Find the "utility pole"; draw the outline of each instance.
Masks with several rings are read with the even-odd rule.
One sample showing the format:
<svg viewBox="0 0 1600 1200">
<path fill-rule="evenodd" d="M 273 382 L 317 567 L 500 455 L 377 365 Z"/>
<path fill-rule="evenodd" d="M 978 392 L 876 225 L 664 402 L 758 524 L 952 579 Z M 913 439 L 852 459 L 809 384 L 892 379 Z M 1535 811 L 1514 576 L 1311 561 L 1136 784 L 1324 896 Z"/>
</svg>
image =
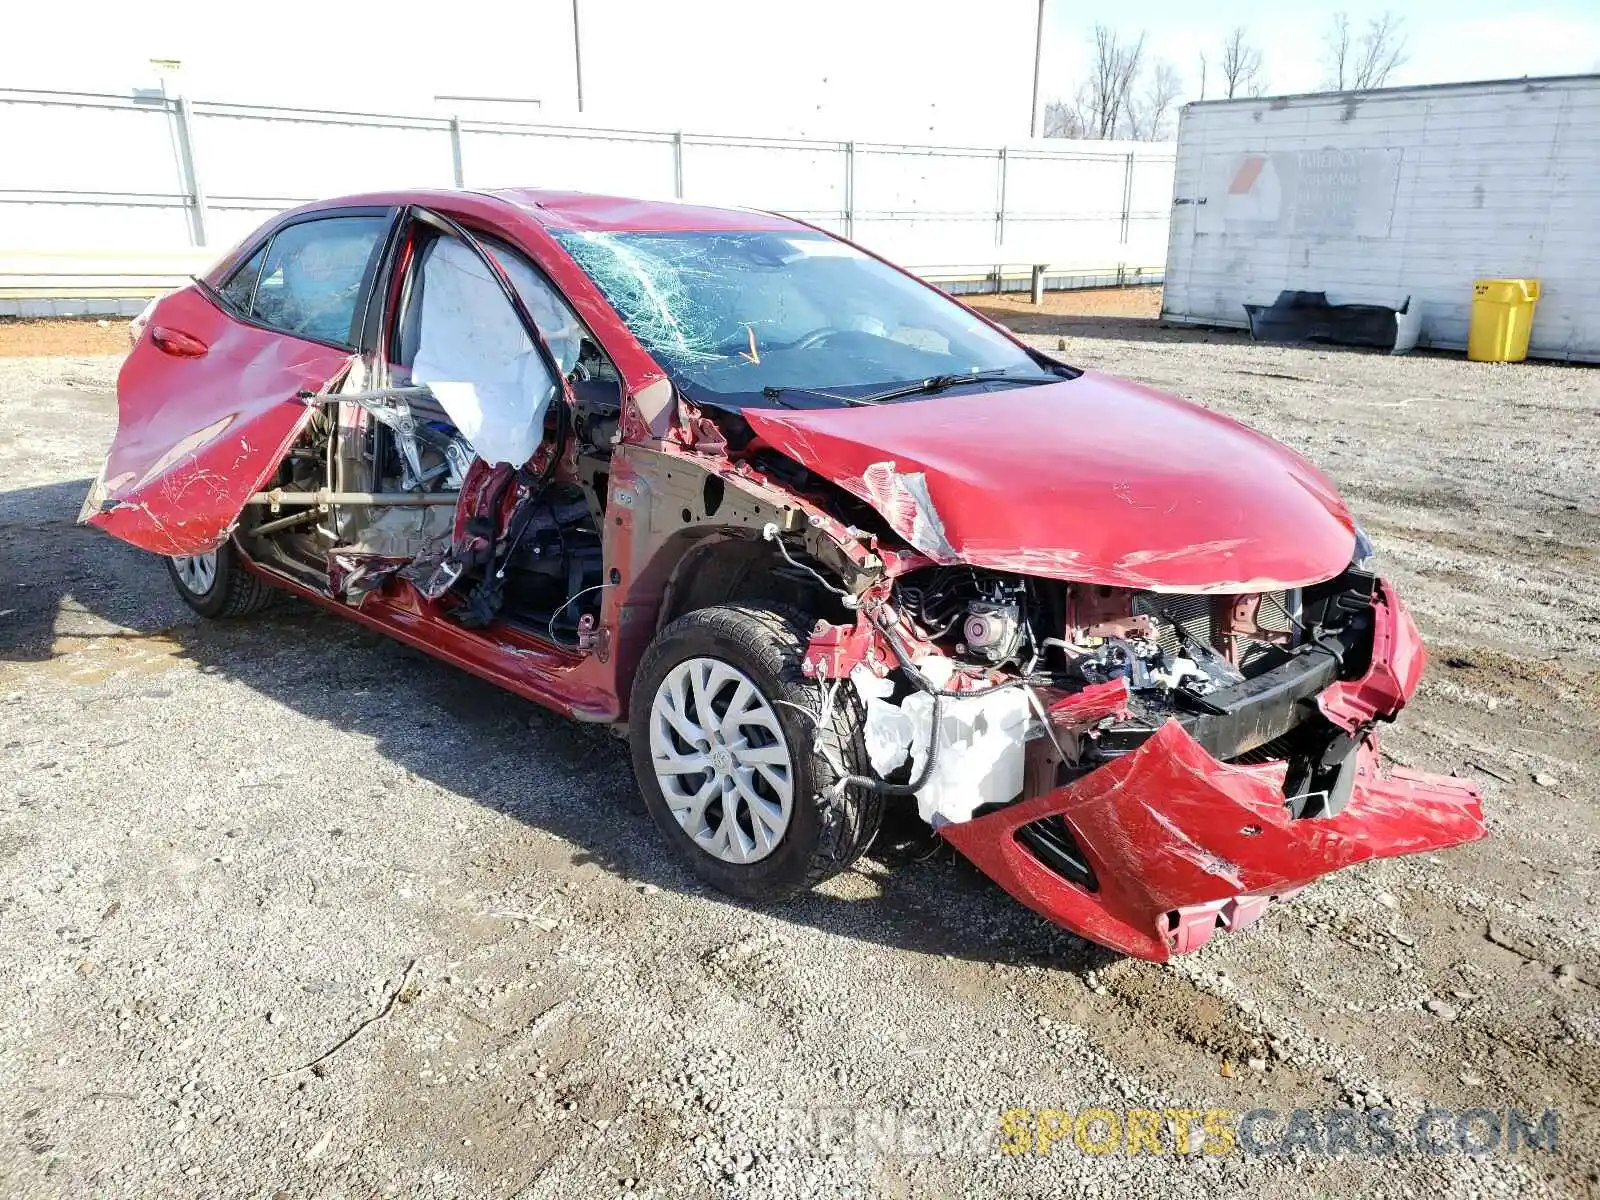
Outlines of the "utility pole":
<svg viewBox="0 0 1600 1200">
<path fill-rule="evenodd" d="M 1045 6 L 1045 0 L 1038 0 L 1035 54 L 1029 136 L 1033 138 L 1038 136 L 1040 75 Z"/>
<path fill-rule="evenodd" d="M 579 0 L 572 0 L 573 24 L 573 37 L 575 64 L 577 109 L 578 113 L 583 113 L 583 87 L 581 53 L 579 12 Z"/>
</svg>

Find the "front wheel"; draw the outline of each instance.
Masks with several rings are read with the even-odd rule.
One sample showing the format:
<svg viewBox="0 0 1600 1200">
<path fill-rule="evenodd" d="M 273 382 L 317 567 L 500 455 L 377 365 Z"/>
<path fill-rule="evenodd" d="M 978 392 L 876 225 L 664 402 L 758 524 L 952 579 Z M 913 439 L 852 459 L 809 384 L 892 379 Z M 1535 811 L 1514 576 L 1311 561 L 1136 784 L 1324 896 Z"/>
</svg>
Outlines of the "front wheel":
<svg viewBox="0 0 1600 1200">
<path fill-rule="evenodd" d="M 167 569 L 179 596 L 199 615 L 209 618 L 222 618 L 248 615 L 268 606 L 276 594 L 268 585 L 245 569 L 231 543 L 225 543 L 214 551 L 192 556 L 177 556 L 166 559 Z"/>
<path fill-rule="evenodd" d="M 867 847 L 880 824 L 882 796 L 854 787 L 832 796 L 840 767 L 852 772 L 861 760 L 859 703 L 849 686 L 839 687 L 828 712 L 823 689 L 800 671 L 807 634 L 797 613 L 740 606 L 723 606 L 692 611 L 665 628 L 646 652 L 632 691 L 630 737 L 634 769 L 649 812 L 673 850 L 698 876 L 724 892 L 755 902 L 779 902 L 847 868 Z"/>
</svg>

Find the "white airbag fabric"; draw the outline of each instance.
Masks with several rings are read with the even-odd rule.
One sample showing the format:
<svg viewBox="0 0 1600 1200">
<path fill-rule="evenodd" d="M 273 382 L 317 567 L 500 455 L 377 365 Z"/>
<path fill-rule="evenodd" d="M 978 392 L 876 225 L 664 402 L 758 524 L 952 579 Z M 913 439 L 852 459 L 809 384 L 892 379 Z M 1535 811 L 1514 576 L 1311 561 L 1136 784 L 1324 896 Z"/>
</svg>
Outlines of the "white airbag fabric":
<svg viewBox="0 0 1600 1200">
<path fill-rule="evenodd" d="M 523 465 L 531 459 L 542 439 L 546 413 L 557 385 L 504 294 L 481 260 L 462 241 L 441 237 L 432 244 L 423 265 L 419 344 L 412 370 L 413 382 L 427 384 L 450 418 L 484 462 Z"/>
</svg>

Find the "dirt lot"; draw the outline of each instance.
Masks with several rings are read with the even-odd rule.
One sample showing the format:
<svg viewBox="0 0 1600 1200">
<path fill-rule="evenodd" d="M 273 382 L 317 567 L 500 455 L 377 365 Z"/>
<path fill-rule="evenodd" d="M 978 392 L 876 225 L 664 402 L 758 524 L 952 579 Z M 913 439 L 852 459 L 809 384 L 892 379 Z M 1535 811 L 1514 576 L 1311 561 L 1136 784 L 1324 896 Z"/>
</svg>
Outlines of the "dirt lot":
<svg viewBox="0 0 1600 1200">
<path fill-rule="evenodd" d="M 0 1107 L 0 1192 L 10 1196 L 1053 1196 L 1061 1194 L 1515 1196 L 1599 1193 L 1600 997 L 1600 638 L 1600 372 L 1255 346 L 1233 335 L 1161 330 L 1153 321 L 1010 312 L 1006 318 L 1075 361 L 1141 378 L 1239 416 L 1307 453 L 1342 484 L 1433 645 L 1422 693 L 1386 742 L 1397 761 L 1471 776 L 1485 787 L 1492 839 L 1438 856 L 1365 865 L 1320 883 L 1243 932 L 1164 968 L 1105 956 L 1033 917 L 965 866 L 920 847 L 887 849 L 791 909 L 754 913 L 705 890 L 663 858 L 654 830 L 619 802 L 633 785 L 622 746 L 331 616 L 290 604 L 251 622 L 201 625 L 174 599 L 160 563 L 72 523 L 114 424 L 114 358 L 9 359 L 0 372 Z M 994 1151 L 1003 1108 L 1313 1108 L 1392 1105 L 1405 1132 L 1426 1106 L 1560 1111 L 1557 1153 L 1336 1156 L 1085 1154 L 1065 1140 L 1048 1157 Z M 819 1153 L 795 1108 L 979 1121 L 985 1145 L 927 1155 L 913 1136 L 881 1152 Z"/>
<path fill-rule="evenodd" d="M 0 319 L 0 358 L 44 356 L 123 354 L 128 346 L 128 320 L 119 318 L 101 319 L 19 320 Z"/>
<path fill-rule="evenodd" d="M 963 301 L 1001 322 L 1012 324 L 1032 318 L 1156 318 L 1160 312 L 1163 289 L 1157 285 L 1141 287 L 1063 290 L 1046 292 L 1041 305 L 1035 306 L 1027 293 L 962 296 Z"/>
</svg>

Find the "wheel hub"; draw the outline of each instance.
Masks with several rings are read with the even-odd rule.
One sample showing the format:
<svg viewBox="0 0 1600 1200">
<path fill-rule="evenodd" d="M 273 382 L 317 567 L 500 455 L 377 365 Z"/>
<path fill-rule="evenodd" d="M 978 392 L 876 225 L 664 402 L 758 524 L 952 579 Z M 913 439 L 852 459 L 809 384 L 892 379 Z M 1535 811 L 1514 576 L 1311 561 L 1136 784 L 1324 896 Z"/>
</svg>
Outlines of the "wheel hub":
<svg viewBox="0 0 1600 1200">
<path fill-rule="evenodd" d="M 774 707 L 745 673 L 718 659 L 697 656 L 675 666 L 658 687 L 650 713 L 651 761 L 664 798 L 676 820 L 702 850 L 725 862 L 743 864 L 758 861 L 774 851 L 787 830 L 793 805 L 793 761 Z"/>
<path fill-rule="evenodd" d="M 172 560 L 181 583 L 188 591 L 197 596 L 202 596 L 209 592 L 216 578 L 217 566 L 217 556 L 215 552 L 209 552 L 204 554 L 192 556 L 174 556 Z"/>
</svg>

